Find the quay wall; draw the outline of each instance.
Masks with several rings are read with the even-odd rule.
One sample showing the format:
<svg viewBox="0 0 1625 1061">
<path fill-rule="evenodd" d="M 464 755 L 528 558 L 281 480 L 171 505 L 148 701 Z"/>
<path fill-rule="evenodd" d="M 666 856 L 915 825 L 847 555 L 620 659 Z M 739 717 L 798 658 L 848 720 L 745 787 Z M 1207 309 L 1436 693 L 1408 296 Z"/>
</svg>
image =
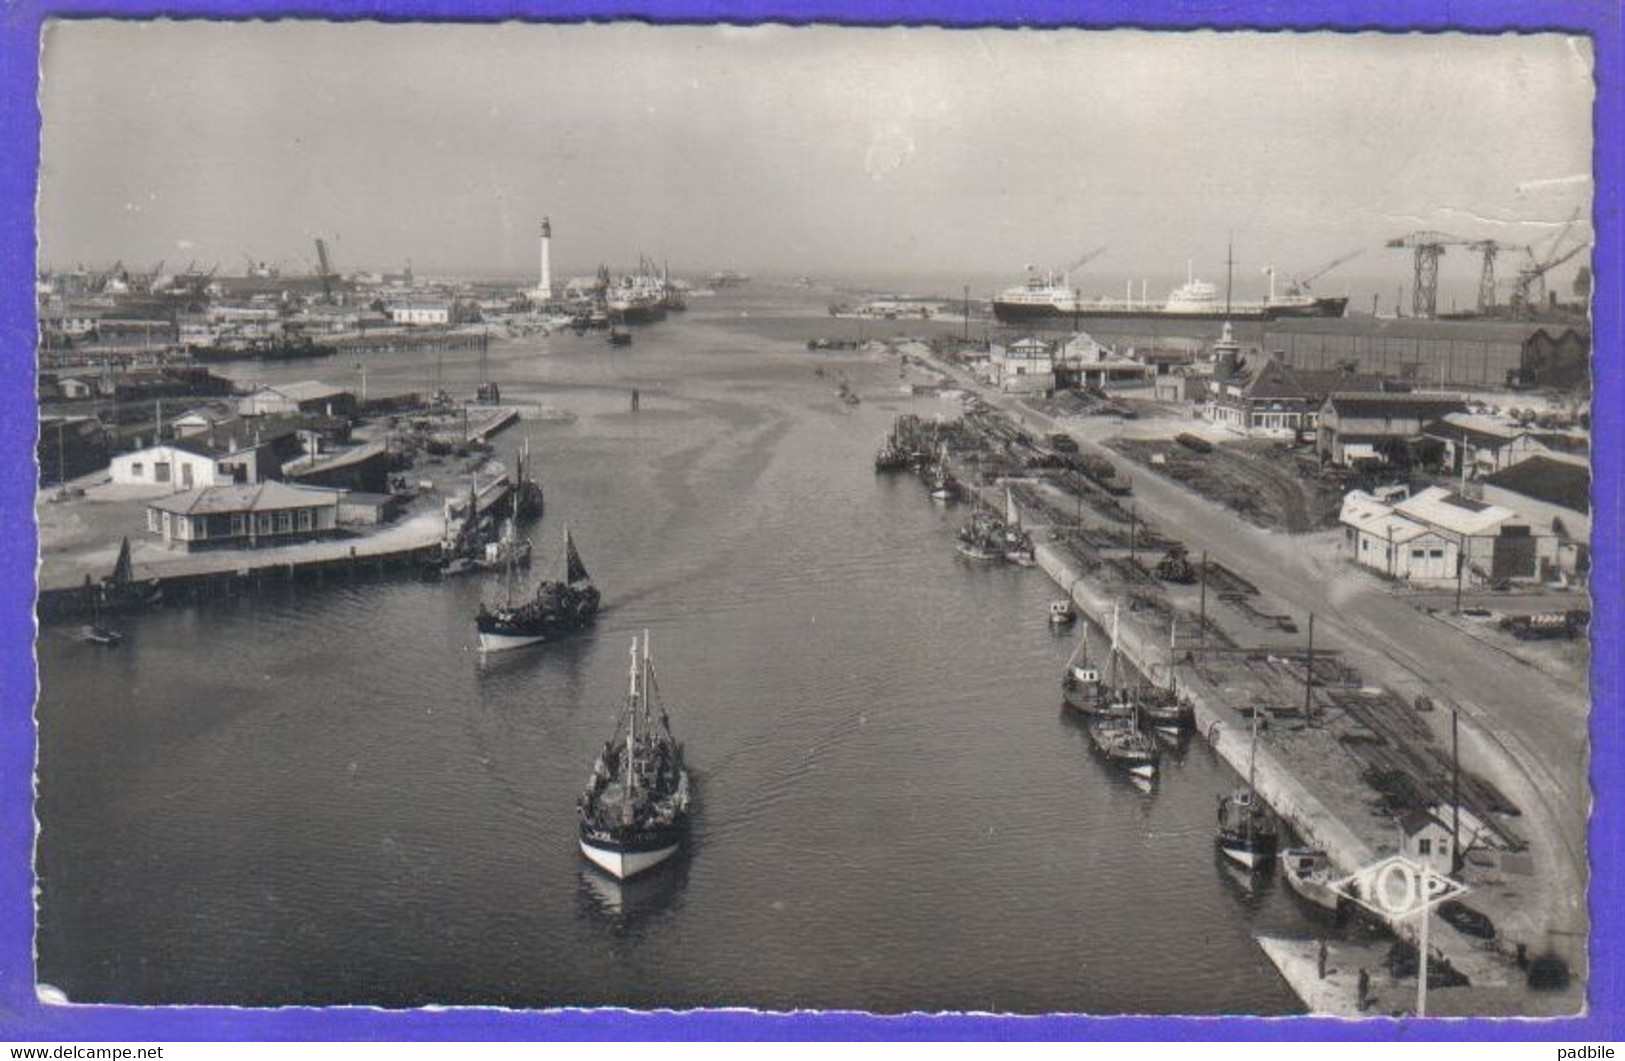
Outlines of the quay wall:
<svg viewBox="0 0 1625 1061">
<path fill-rule="evenodd" d="M 259 552 L 239 550 L 178 554 L 168 570 L 139 571 L 137 581 L 161 586 L 164 604 L 190 603 L 256 591 L 280 584 L 315 584 L 368 577 L 419 575 L 441 559 L 444 524 L 440 512 L 422 513 L 379 533 L 311 542 Z M 92 611 L 82 582 L 39 587 L 36 612 L 41 622 L 84 618 Z M 496 510 L 511 493 L 513 482 L 506 474 L 480 489 L 476 498 L 481 514 Z"/>
<path fill-rule="evenodd" d="M 1373 862 L 1374 851 L 1302 784 L 1271 750 L 1266 738 L 1258 742 L 1254 780 L 1260 796 L 1299 834 L 1307 845 L 1324 849 L 1333 863 L 1347 873 Z M 1193 703 L 1198 730 L 1218 754 L 1244 778 L 1248 771 L 1250 726 L 1201 682 L 1184 681 L 1181 686 Z M 1044 542 L 1034 550 L 1040 567 L 1059 585 L 1067 590 L 1071 600 L 1101 627 L 1109 626 L 1113 600 L 1074 568 L 1056 548 Z M 1129 623 L 1120 623 L 1118 642 L 1122 656 L 1143 673 L 1151 673 L 1165 647 L 1160 638 L 1149 638 Z"/>
</svg>

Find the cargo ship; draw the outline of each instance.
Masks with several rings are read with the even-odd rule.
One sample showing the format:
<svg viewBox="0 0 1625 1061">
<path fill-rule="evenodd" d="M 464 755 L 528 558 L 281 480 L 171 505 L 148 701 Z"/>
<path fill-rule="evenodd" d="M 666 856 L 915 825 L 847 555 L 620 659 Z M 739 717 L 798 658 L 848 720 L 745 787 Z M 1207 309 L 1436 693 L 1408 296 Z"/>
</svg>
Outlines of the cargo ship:
<svg viewBox="0 0 1625 1061">
<path fill-rule="evenodd" d="M 1273 295 L 1262 300 L 1231 300 L 1222 297 L 1216 285 L 1188 274 L 1187 282 L 1174 289 L 1165 300 L 1085 298 L 1053 274 L 1030 273 L 1026 284 L 1006 289 L 991 300 L 995 318 L 1006 325 L 1052 322 L 1060 326 L 1070 321 L 1089 319 L 1248 320 L 1266 321 L 1289 318 L 1341 318 L 1344 314 L 1349 300 L 1347 296 L 1323 297 L 1297 293 Z"/>
</svg>

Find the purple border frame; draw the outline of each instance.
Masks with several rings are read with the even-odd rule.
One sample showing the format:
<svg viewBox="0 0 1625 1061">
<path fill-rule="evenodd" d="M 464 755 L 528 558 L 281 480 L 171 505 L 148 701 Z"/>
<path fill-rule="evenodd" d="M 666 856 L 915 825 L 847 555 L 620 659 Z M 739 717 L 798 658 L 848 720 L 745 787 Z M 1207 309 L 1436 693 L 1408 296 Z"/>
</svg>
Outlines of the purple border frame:
<svg viewBox="0 0 1625 1061">
<path fill-rule="evenodd" d="M 1477 1039 L 1594 1041 L 1623 1039 L 1621 970 L 1621 787 L 1625 782 L 1619 723 L 1622 603 L 1620 521 L 1621 417 L 1625 412 L 1625 364 L 1621 363 L 1620 217 L 1622 8 L 1619 0 L 1473 0 L 1258 0 L 1073 0 L 575 0 L 169 0 L 18 0 L 0 13 L 0 141 L 8 145 L 0 171 L 0 385 L 0 512 L 9 531 L 0 535 L 0 1041 L 391 1040 L 668 1038 L 672 1039 L 1369 1040 Z M 33 704 L 37 680 L 32 653 L 36 536 L 32 513 L 37 417 L 34 394 L 34 209 L 39 117 L 35 102 L 40 27 L 47 18 L 104 16 L 496 21 L 506 19 L 570 21 L 636 18 L 656 22 L 913 23 L 960 27 L 991 25 L 1187 28 L 1455 30 L 1479 33 L 1555 30 L 1591 35 L 1596 59 L 1595 309 L 1594 498 L 1592 781 L 1596 795 L 1590 827 L 1592 939 L 1588 1015 L 1559 1021 L 1344 1022 L 1326 1019 L 927 1016 L 879 1017 L 858 1013 L 772 1015 L 733 1011 L 640 1014 L 609 1010 L 533 1012 L 475 1009 L 432 1012 L 297 1008 L 261 1010 L 223 1008 L 44 1007 L 32 990 Z"/>
</svg>

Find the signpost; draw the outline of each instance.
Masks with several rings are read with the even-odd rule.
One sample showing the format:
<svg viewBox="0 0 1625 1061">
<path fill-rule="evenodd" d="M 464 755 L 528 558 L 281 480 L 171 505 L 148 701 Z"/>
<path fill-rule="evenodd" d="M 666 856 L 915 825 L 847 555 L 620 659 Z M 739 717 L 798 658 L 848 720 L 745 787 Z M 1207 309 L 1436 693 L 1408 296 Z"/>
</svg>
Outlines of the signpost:
<svg viewBox="0 0 1625 1061">
<path fill-rule="evenodd" d="M 1350 899 L 1386 920 L 1403 921 L 1419 916 L 1417 1017 L 1425 1017 L 1428 974 L 1429 929 L 1432 908 L 1440 902 L 1460 896 L 1468 890 L 1466 886 L 1408 858 L 1397 855 L 1380 860 L 1350 876 L 1332 883 L 1331 887 L 1340 895 Z"/>
</svg>

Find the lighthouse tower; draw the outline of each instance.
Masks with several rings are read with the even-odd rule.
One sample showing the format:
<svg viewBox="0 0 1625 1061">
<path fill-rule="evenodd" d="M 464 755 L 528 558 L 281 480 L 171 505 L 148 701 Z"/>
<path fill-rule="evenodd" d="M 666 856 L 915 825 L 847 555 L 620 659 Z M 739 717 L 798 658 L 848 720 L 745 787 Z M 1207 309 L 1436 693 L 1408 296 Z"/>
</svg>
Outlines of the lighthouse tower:
<svg viewBox="0 0 1625 1061">
<path fill-rule="evenodd" d="M 540 269 L 539 282 L 536 293 L 536 301 L 540 304 L 546 304 L 552 301 L 553 290 L 551 277 L 550 258 L 551 226 L 549 218 L 543 217 L 540 229 Z"/>
</svg>

